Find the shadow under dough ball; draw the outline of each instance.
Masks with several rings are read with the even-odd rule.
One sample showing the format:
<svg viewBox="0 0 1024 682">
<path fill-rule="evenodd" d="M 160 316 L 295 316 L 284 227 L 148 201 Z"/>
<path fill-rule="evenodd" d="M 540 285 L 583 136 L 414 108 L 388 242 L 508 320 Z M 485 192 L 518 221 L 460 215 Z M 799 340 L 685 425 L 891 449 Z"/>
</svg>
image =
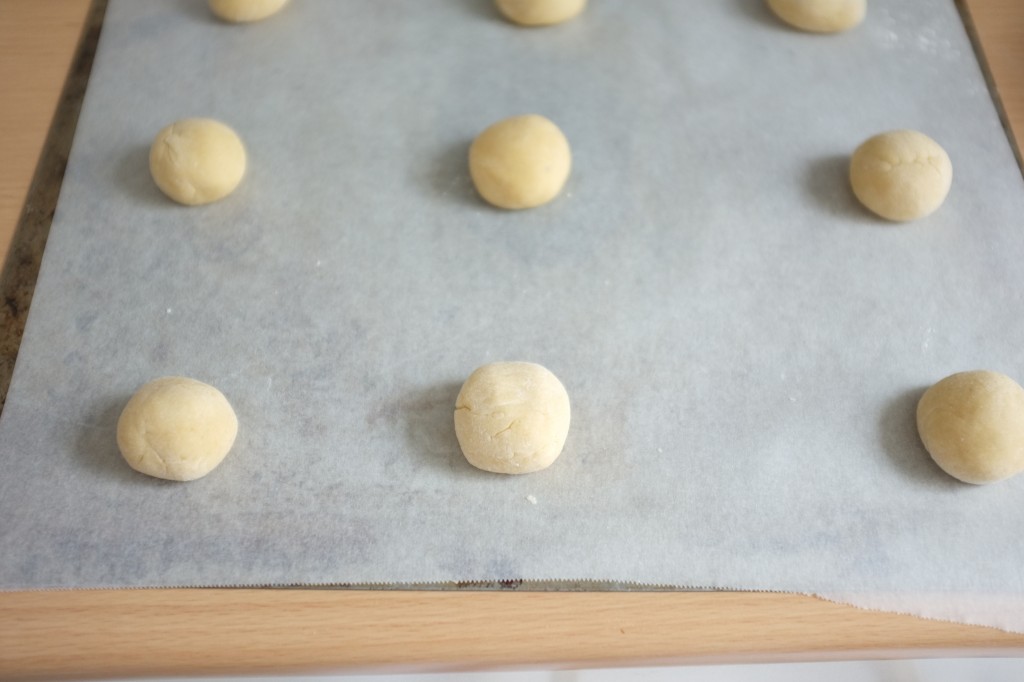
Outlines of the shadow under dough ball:
<svg viewBox="0 0 1024 682">
<path fill-rule="evenodd" d="M 561 23 L 573 18 L 580 14 L 587 4 L 587 0 L 496 0 L 496 6 L 505 18 L 515 23 L 525 26 L 543 26 Z"/>
<path fill-rule="evenodd" d="M 203 477 L 219 465 L 231 449 L 237 434 L 238 422 L 233 409 L 223 394 L 213 386 L 185 377 L 163 377 L 149 382 L 138 389 L 126 405 L 120 416 L 117 427 L 117 444 L 124 459 L 134 470 L 159 478 L 178 481 L 189 481 Z"/>
<path fill-rule="evenodd" d="M 560 193 L 570 174 L 572 162 L 570 145 L 559 127 L 543 116 L 531 114 L 508 118 L 492 125 L 479 134 L 469 149 L 469 168 L 471 177 L 478 192 L 486 201 L 497 207 L 514 210 L 537 207 L 551 201 Z"/>
<path fill-rule="evenodd" d="M 158 186 L 169 198 L 186 205 L 203 205 L 222 199 L 235 190 L 244 177 L 247 163 L 245 148 L 236 132 L 220 121 L 204 118 L 191 118 L 178 121 L 160 130 L 152 144 L 149 158 L 151 175 Z"/>
<path fill-rule="evenodd" d="M 953 174 L 951 160 L 943 148 L 935 141 L 922 133 L 911 130 L 897 130 L 876 135 L 866 141 L 855 150 L 850 163 L 850 181 L 853 192 L 865 207 L 883 218 L 898 222 L 915 220 L 928 216 L 941 206 L 950 190 Z"/>
<path fill-rule="evenodd" d="M 835 33 L 851 29 L 862 22 L 866 13 L 866 0 L 767 0 L 768 6 L 781 20 L 794 27 L 805 31 L 823 33 Z"/>
<path fill-rule="evenodd" d="M 939 381 L 925 392 L 918 404 L 916 417 L 919 434 L 927 450 L 936 463 L 950 475 L 966 483 L 984 484 L 1006 479 L 1024 470 L 1024 389 L 1009 377 L 995 372 L 978 370 L 954 374 Z"/>
<path fill-rule="evenodd" d="M 553 373 L 539 364 L 524 362 L 498 362 L 481 366 L 466 379 L 457 398 L 454 414 L 456 436 L 466 459 L 475 467 L 495 473 L 524 474 L 539 471 L 551 465 L 562 451 L 568 432 L 570 420 L 569 397 L 563 385 Z"/>
</svg>

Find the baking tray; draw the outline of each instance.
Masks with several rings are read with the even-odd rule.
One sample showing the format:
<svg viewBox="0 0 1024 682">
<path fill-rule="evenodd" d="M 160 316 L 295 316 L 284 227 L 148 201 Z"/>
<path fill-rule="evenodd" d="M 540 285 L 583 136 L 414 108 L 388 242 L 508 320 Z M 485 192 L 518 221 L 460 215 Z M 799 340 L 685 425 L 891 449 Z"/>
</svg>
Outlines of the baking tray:
<svg viewBox="0 0 1024 682">
<path fill-rule="evenodd" d="M 77 141 L 25 345 L 36 359 L 21 359 L 4 420 L 4 456 L 31 473 L 3 490 L 3 502 L 17 505 L 10 559 L 35 580 L 15 587 L 576 578 L 803 591 L 890 588 L 913 570 L 895 560 L 878 575 L 850 575 L 845 558 L 866 554 L 865 566 L 893 559 L 888 541 L 920 541 L 931 554 L 951 547 L 915 523 L 941 505 L 935 524 L 977 516 L 979 527 L 999 515 L 1020 490 L 1011 484 L 984 499 L 946 481 L 923 454 L 912 433 L 912 405 L 923 384 L 964 366 L 1020 366 L 999 312 L 1016 302 L 1012 220 L 1019 208 L 1020 178 L 953 7 L 925 15 L 922 4 L 880 5 L 860 34 L 825 39 L 785 31 L 749 3 L 699 9 L 660 5 L 638 22 L 627 6 L 608 3 L 559 33 L 517 31 L 473 3 L 442 3 L 417 21 L 410 6 L 369 9 L 371 22 L 339 12 L 318 22 L 321 43 L 291 26 L 315 54 L 334 54 L 327 27 L 393 26 L 399 14 L 406 20 L 389 42 L 376 33 L 346 46 L 365 68 L 330 79 L 286 63 L 281 36 L 314 2 L 244 34 L 214 23 L 194 3 L 142 9 L 112 65 L 132 73 L 112 83 L 120 111 L 108 111 L 95 80 L 83 115 L 101 130 Z M 511 355 L 542 361 L 563 376 L 575 400 L 574 431 L 565 456 L 546 478 L 494 479 L 466 468 L 445 423 L 460 380 L 478 363 Z M 110 436 L 121 405 L 137 384 L 170 368 L 217 383 L 235 401 L 244 425 L 237 451 L 215 477 L 187 488 L 141 481 L 118 461 Z M 464 147 L 482 125 L 522 109 L 540 110 L 562 123 L 575 147 L 577 172 L 560 202 L 532 214 L 501 214 L 476 201 L 464 172 Z M 850 147 L 896 120 L 941 138 L 955 159 L 956 187 L 943 213 L 923 224 L 893 229 L 871 218 L 848 196 L 841 167 Z M 253 168 L 241 193 L 201 214 L 168 205 L 145 177 L 144 145 L 170 114 L 160 92 L 188 93 L 191 107 L 232 121 L 250 144 Z M 161 40 L 192 46 L 186 62 L 154 79 L 141 45 L 159 56 Z M 813 505 L 817 546 L 774 526 L 791 514 L 805 518 Z M 194 75 L 234 71 L 253 66 L 243 86 L 203 88 Z M 915 524 L 884 524 L 886 501 L 907 495 Z M 395 542 L 376 554 L 382 534 L 357 511 L 373 508 L 373 522 L 432 546 Z M 1009 555 L 976 586 L 1003 589 L 1016 578 Z M 330 531 L 320 515 L 284 517 L 274 503 L 308 511 L 334 499 Z M 909 587 L 963 589 L 959 576 L 940 571 Z M 170 530 L 123 517 L 123 510 L 154 508 Z M 342 146 L 325 145 L 322 126 L 288 125 L 304 116 L 330 122 Z M 948 284 L 948 264 L 992 297 Z M 296 453 L 313 460 L 312 472 L 286 477 Z M 345 349 L 371 346 L 376 355 L 345 366 Z M 740 527 L 766 540 L 759 545 L 739 536 L 712 541 Z M 827 490 L 824 502 L 803 500 L 811 481 Z M 39 452 L 61 452 L 60 464 L 40 470 Z M 104 555 L 110 529 L 130 545 Z M 671 25 L 676 45 L 644 39 Z M 846 469 L 852 454 L 869 453 L 867 470 Z M 84 514 L 74 495 L 84 495 L 104 512 Z M 386 517 L 371 501 L 391 498 L 401 501 Z M 737 556 L 769 572 L 758 576 L 736 566 Z M 359 474 L 372 441 L 383 454 Z M 881 366 L 886 377 L 872 385 L 863 368 Z M 174 37 L 174 15 L 197 33 Z M 447 66 L 419 66 L 434 49 Z M 749 495 L 751 476 L 774 495 Z M 820 390 L 826 377 L 843 388 L 839 396 Z M 274 77 L 287 97 L 267 98 Z M 688 476 L 670 475 L 684 453 Z M 703 31 L 711 19 L 735 33 Z M 377 106 L 350 95 L 380 93 Z M 959 82 L 953 102 L 939 85 Z M 765 73 L 786 74 L 785 83 L 765 82 Z M 645 140 L 644 129 L 675 132 Z M 416 87 L 396 87 L 396 71 Z"/>
</svg>

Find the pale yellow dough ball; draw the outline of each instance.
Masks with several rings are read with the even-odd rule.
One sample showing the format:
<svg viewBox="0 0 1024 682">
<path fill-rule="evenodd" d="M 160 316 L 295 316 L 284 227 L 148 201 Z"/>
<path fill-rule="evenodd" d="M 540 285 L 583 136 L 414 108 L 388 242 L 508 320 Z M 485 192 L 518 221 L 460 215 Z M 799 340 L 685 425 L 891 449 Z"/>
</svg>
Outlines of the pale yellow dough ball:
<svg viewBox="0 0 1024 682">
<path fill-rule="evenodd" d="M 937 210 L 944 201 L 951 187 L 953 172 L 951 161 L 944 149 L 936 142 L 920 132 L 909 130 L 898 130 L 877 135 L 864 142 L 853 154 L 850 164 L 850 181 L 854 194 L 869 210 L 890 221 L 910 221 L 925 217 Z"/>
<path fill-rule="evenodd" d="M 951 476 L 968 483 L 983 484 L 1003 480 L 1024 470 L 1024 389 L 1007 376 L 992 371 L 970 371 L 951 375 L 941 380 L 926 391 L 920 400 L 917 409 L 917 425 L 922 442 L 936 463 Z"/>
<path fill-rule="evenodd" d="M 475 370 L 464 383 L 456 401 L 454 416 L 456 435 L 465 457 L 473 466 L 491 472 L 509 474 L 524 474 L 539 471 L 551 465 L 561 452 L 569 430 L 570 416 L 569 397 L 564 387 L 555 375 L 541 365 L 527 362 L 498 362 L 482 366 Z"/>
<path fill-rule="evenodd" d="M 476 189 L 485 200 L 498 207 L 508 209 L 522 209 L 536 207 L 551 201 L 559 194 L 569 177 L 572 163 L 570 146 L 563 133 L 553 122 L 540 115 L 520 115 L 503 120 L 485 129 L 472 143 L 469 153 L 469 170 Z"/>
<path fill-rule="evenodd" d="M 866 0 L 768 0 L 768 5 L 779 18 L 794 27 L 810 32 L 831 33 L 844 31 L 859 25 L 864 19 L 866 12 Z"/>
<path fill-rule="evenodd" d="M 167 196 L 180 203 L 188 205 L 206 204 L 222 199 L 233 191 L 241 182 L 246 170 L 246 151 L 239 137 L 230 127 L 216 120 L 203 118 L 191 118 L 178 121 L 161 130 L 152 143 L 149 160 L 151 174 L 156 184 Z"/>
<path fill-rule="evenodd" d="M 220 464 L 233 445 L 239 427 L 236 415 L 224 395 L 212 386 L 186 377 L 164 377 L 152 381 L 139 388 L 122 411 L 117 427 L 117 444 L 126 462 L 135 470 L 159 478 L 178 481 L 189 481 L 203 477 Z"/>
<path fill-rule="evenodd" d="M 214 14 L 225 21 L 237 23 L 259 21 L 277 13 L 289 0 L 209 0 L 209 7 Z"/>
<path fill-rule="evenodd" d="M 581 13 L 587 4 L 587 0 L 496 0 L 496 4 L 500 12 L 510 21 L 525 26 L 539 26 L 550 25 L 564 22 L 575 17 Z"/>
</svg>

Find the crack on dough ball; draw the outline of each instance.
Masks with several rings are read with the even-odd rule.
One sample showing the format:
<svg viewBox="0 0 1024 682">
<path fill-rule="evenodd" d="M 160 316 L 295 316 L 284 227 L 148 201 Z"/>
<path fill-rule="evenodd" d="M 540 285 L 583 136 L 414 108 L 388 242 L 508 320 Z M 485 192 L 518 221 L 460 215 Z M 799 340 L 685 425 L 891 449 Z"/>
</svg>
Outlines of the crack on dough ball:
<svg viewBox="0 0 1024 682">
<path fill-rule="evenodd" d="M 522 474 L 543 470 L 552 464 L 562 451 L 568 432 L 570 420 L 570 406 L 568 394 L 556 376 L 541 365 L 527 362 L 498 362 L 482 366 L 475 370 L 464 383 L 457 398 L 454 414 L 456 436 L 466 459 L 475 467 L 495 473 Z"/>
<path fill-rule="evenodd" d="M 951 160 L 943 148 L 930 137 L 914 130 L 897 130 L 874 136 L 859 146 L 852 156 L 850 164 L 850 182 L 854 193 L 864 206 L 878 215 L 892 221 L 910 221 L 928 216 L 942 205 L 951 187 L 953 174 Z"/>
<path fill-rule="evenodd" d="M 768 0 L 768 4 L 772 11 L 782 20 L 793 27 L 810 32 L 831 33 L 849 30 L 862 22 L 866 13 L 866 0 Z"/>
<path fill-rule="evenodd" d="M 232 192 L 241 182 L 246 170 L 246 151 L 238 135 L 227 125 L 213 119 L 191 118 L 178 121 L 161 130 L 152 143 L 149 160 L 151 174 L 158 187 L 173 200 L 186 205 L 200 205 L 220 200 Z"/>
<path fill-rule="evenodd" d="M 189 481 L 203 477 L 219 465 L 231 449 L 237 434 L 238 422 L 233 409 L 223 394 L 213 386 L 185 377 L 163 377 L 143 385 L 130 399 L 121 413 L 117 427 L 117 444 L 124 459 L 134 470 L 159 478 L 178 481 Z"/>
<path fill-rule="evenodd" d="M 289 0 L 209 0 L 209 8 L 216 16 L 225 21 L 237 23 L 250 22 L 262 20 L 279 12 Z"/>
<path fill-rule="evenodd" d="M 488 202 L 497 207 L 514 210 L 537 207 L 549 202 L 559 194 L 568 179 L 572 165 L 570 145 L 559 127 L 543 116 L 530 114 L 508 118 L 492 125 L 479 134 L 470 147 L 469 154 L 470 175 L 479 194 Z"/>
<path fill-rule="evenodd" d="M 503 16 L 512 22 L 525 26 L 543 26 L 561 23 L 573 18 L 580 14 L 587 4 L 587 0 L 496 0 L 496 5 Z"/>
<path fill-rule="evenodd" d="M 966 483 L 985 484 L 1006 479 L 1024 470 L 1024 389 L 1009 377 L 995 372 L 978 370 L 954 374 L 941 380 L 926 391 L 919 401 L 916 414 L 918 430 L 925 447 L 935 462 L 950 475 Z"/>
</svg>

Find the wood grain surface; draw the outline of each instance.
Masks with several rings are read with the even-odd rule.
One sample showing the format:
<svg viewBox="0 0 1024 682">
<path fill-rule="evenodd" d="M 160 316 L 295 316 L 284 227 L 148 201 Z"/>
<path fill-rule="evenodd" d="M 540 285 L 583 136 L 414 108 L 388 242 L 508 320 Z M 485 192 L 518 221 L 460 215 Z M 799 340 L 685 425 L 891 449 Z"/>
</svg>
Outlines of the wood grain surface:
<svg viewBox="0 0 1024 682">
<path fill-rule="evenodd" d="M 973 30 L 982 54 L 980 55 L 990 77 L 990 84 L 997 100 L 1001 105 L 1004 121 L 1009 127 L 1008 134 L 1015 145 L 1019 163 L 1021 159 L 1021 142 L 1024 138 L 1024 0 L 960 0 L 969 24 L 973 24 Z"/>
<path fill-rule="evenodd" d="M 64 80 L 76 48 L 89 3 L 85 0 L 0 0 L 0 95 L 4 103 L 0 106 L 0 137 L 3 161 L 0 165 L 0 261 L 4 260 L 25 199 L 26 193 L 50 124 Z"/>
<path fill-rule="evenodd" d="M 815 660 L 838 657 L 894 657 L 904 655 L 1022 655 L 1024 638 L 990 629 L 961 627 L 899 615 L 872 613 L 793 595 L 752 593 L 605 593 L 275 590 L 124 590 L 2 595 L 0 603 L 0 673 L 34 677 L 171 675 L 176 674 L 275 673 L 348 669 L 436 670 L 523 666 L 587 666 L 688 662 Z"/>
<path fill-rule="evenodd" d="M 41 679 L 229 673 L 324 672 L 359 669 L 424 670 L 535 666 L 548 667 L 956 655 L 1024 656 L 1024 637 L 994 630 L 860 610 L 800 595 L 732 592 L 563 593 L 511 591 L 360 591 L 313 589 L 248 590 L 216 589 L 0 593 L 0 677 Z M 6 253 L 89 5 L 88 0 L 0 0 L 0 135 L 4 157 L 0 169 L 0 258 Z M 1024 3 L 1019 0 L 965 0 L 1010 125 L 1024 138 Z"/>
</svg>

